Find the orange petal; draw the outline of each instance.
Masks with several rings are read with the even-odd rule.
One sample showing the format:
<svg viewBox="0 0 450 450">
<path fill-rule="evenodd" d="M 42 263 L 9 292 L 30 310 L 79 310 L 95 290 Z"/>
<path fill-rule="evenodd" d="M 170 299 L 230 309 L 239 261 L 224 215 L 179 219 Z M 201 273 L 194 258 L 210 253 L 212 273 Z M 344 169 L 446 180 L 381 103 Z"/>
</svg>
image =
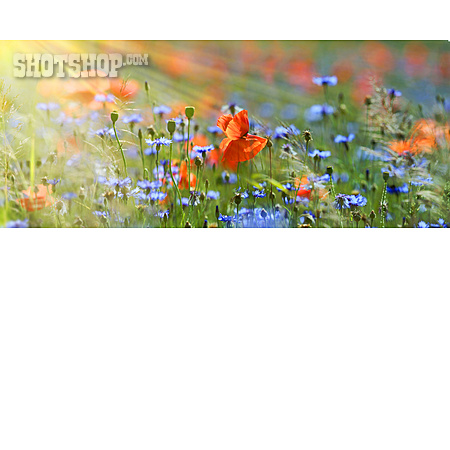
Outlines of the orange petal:
<svg viewBox="0 0 450 450">
<path fill-rule="evenodd" d="M 228 115 L 223 115 L 220 117 L 219 118 L 217 122 L 217 126 L 224 132 L 225 132 L 230 122 L 233 118 L 234 117 L 230 114 L 226 114 Z"/>
<path fill-rule="evenodd" d="M 257 136 L 250 135 L 246 136 L 248 137 L 237 140 L 231 140 L 224 150 L 222 161 L 235 162 L 243 162 L 251 159 L 257 155 L 265 146 L 268 140 Z"/>
<path fill-rule="evenodd" d="M 228 138 L 235 140 L 239 139 L 249 132 L 249 127 L 248 114 L 247 110 L 242 110 L 233 117 L 228 126 L 225 132 Z"/>
</svg>

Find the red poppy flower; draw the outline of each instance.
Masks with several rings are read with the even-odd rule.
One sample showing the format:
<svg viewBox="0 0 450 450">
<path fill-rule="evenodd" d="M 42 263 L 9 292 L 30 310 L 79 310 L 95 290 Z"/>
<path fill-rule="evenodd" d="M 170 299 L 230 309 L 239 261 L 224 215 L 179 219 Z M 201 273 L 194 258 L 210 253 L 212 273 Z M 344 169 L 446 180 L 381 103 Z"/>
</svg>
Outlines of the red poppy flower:
<svg viewBox="0 0 450 450">
<path fill-rule="evenodd" d="M 223 152 L 222 161 L 235 162 L 241 162 L 249 160 L 255 157 L 267 144 L 267 139 L 254 135 L 248 134 L 249 129 L 248 112 L 244 110 L 238 113 L 233 117 L 231 114 L 223 115 L 217 120 L 217 125 L 228 136 L 220 143 L 220 148 Z"/>
<path fill-rule="evenodd" d="M 26 190 L 23 190 L 24 198 L 17 200 L 21 205 L 24 208 L 28 211 L 34 211 L 42 209 L 45 207 L 50 206 L 53 202 L 53 198 L 49 195 L 52 191 L 51 185 L 47 186 L 47 187 L 41 184 L 37 186 L 38 190 L 37 192 L 34 192 L 33 188 L 31 187 Z"/>
</svg>

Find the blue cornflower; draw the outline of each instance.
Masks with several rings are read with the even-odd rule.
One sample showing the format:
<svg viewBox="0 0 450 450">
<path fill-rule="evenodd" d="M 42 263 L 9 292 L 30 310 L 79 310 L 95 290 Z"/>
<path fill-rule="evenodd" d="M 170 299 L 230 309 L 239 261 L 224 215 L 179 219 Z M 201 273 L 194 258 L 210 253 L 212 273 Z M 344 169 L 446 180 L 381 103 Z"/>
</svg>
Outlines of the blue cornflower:
<svg viewBox="0 0 450 450">
<path fill-rule="evenodd" d="M 54 186 L 61 180 L 59 179 L 48 179 L 50 180 L 45 181 L 49 184 Z"/>
<path fill-rule="evenodd" d="M 93 214 L 98 217 L 101 218 L 107 219 L 111 216 L 109 216 L 109 212 L 105 211 L 100 211 L 96 210 L 98 211 L 93 211 Z"/>
<path fill-rule="evenodd" d="M 157 201 L 161 201 L 165 199 L 167 195 L 167 193 L 154 190 L 156 191 L 151 191 L 149 195 L 150 196 L 150 200 Z"/>
<path fill-rule="evenodd" d="M 28 228 L 28 219 L 21 220 L 19 218 L 18 220 L 6 222 L 6 228 Z"/>
<path fill-rule="evenodd" d="M 252 192 L 253 197 L 258 198 L 262 198 L 266 197 L 266 193 L 262 190 L 259 190 L 257 189 Z"/>
<path fill-rule="evenodd" d="M 178 132 L 175 132 L 173 135 L 173 142 L 177 143 L 184 142 L 186 141 L 188 136 L 187 133 L 184 133 L 184 135 Z M 189 135 L 189 139 L 190 141 L 193 139 L 194 135 L 192 134 Z"/>
<path fill-rule="evenodd" d="M 94 134 L 101 137 L 109 136 L 111 137 L 115 137 L 114 129 L 112 128 L 104 127 L 104 128 L 97 130 Z"/>
<path fill-rule="evenodd" d="M 332 106 L 325 104 L 321 105 L 317 104 L 310 107 L 310 108 L 306 110 L 305 115 L 306 120 L 310 121 L 311 122 L 318 121 L 322 120 L 325 116 L 331 115 L 334 113 L 334 109 Z"/>
<path fill-rule="evenodd" d="M 127 187 L 131 185 L 132 181 L 130 177 L 126 177 L 125 179 L 112 178 L 112 179 L 106 181 L 105 184 L 112 188 L 115 187 L 124 188 L 122 187 Z"/>
<path fill-rule="evenodd" d="M 314 150 L 309 152 L 308 155 L 313 158 L 316 156 L 317 156 L 322 159 L 325 159 L 331 156 L 331 152 L 329 151 L 321 151 L 316 149 Z"/>
<path fill-rule="evenodd" d="M 145 180 L 141 180 L 137 182 L 137 186 L 142 189 L 144 190 L 147 189 L 157 189 L 161 187 L 162 187 L 163 184 L 161 180 L 153 181 Z"/>
<path fill-rule="evenodd" d="M 127 124 L 130 123 L 139 123 L 143 121 L 143 118 L 141 114 L 136 113 L 126 116 L 123 117 L 123 123 Z"/>
<path fill-rule="evenodd" d="M 394 89 L 388 89 L 387 91 L 390 96 L 393 97 L 398 97 L 402 96 L 402 92 L 398 90 Z"/>
<path fill-rule="evenodd" d="M 159 105 L 161 106 L 156 106 L 153 108 L 153 112 L 156 114 L 169 114 L 172 110 L 169 106 L 165 105 Z"/>
<path fill-rule="evenodd" d="M 66 192 L 61 195 L 62 198 L 70 201 L 71 200 L 77 197 L 77 194 L 73 192 Z"/>
<path fill-rule="evenodd" d="M 185 197 L 183 197 L 182 196 L 181 201 L 182 206 L 188 206 L 189 204 L 189 198 Z M 179 203 L 180 203 L 179 199 L 178 202 Z"/>
<path fill-rule="evenodd" d="M 359 194 L 355 195 L 352 195 L 348 196 L 348 200 L 351 206 L 357 206 L 362 207 L 366 205 L 367 203 L 367 198 L 366 198 Z"/>
<path fill-rule="evenodd" d="M 281 110 L 280 114 L 282 119 L 287 120 L 291 120 L 295 119 L 298 115 L 298 106 L 294 104 L 288 104 Z"/>
<path fill-rule="evenodd" d="M 384 172 L 388 172 L 390 177 L 392 177 L 403 178 L 405 175 L 405 171 L 406 171 L 405 167 L 401 166 L 402 167 L 396 167 L 391 165 L 387 168 L 382 168 L 381 170 L 382 174 Z"/>
<path fill-rule="evenodd" d="M 108 95 L 101 94 L 97 94 L 96 96 L 95 94 L 94 100 L 103 103 L 114 103 L 115 98 L 113 94 L 106 94 Z"/>
<path fill-rule="evenodd" d="M 313 77 L 312 82 L 313 80 L 313 83 L 320 86 L 325 86 L 323 85 L 329 86 L 333 86 L 337 85 L 338 80 L 336 76 L 325 76 L 323 77 Z"/>
<path fill-rule="evenodd" d="M 417 228 L 430 228 L 430 224 L 429 224 L 424 221 L 420 221 L 418 224 Z"/>
<path fill-rule="evenodd" d="M 229 223 L 234 221 L 234 218 L 231 216 L 219 214 L 218 220 L 220 221 Z"/>
<path fill-rule="evenodd" d="M 219 191 L 215 191 L 211 190 L 207 192 L 207 198 L 214 200 L 215 200 L 219 199 L 220 195 L 220 193 Z"/>
<path fill-rule="evenodd" d="M 298 130 L 293 124 L 286 127 L 280 126 L 276 127 L 274 133 L 273 137 L 276 139 L 284 138 L 288 138 L 289 135 L 298 135 L 300 134 L 300 130 Z"/>
<path fill-rule="evenodd" d="M 447 228 L 448 226 L 445 222 L 445 220 L 441 218 L 439 220 L 438 218 L 437 224 L 430 224 L 430 227 L 437 228 Z"/>
<path fill-rule="evenodd" d="M 211 126 L 207 127 L 207 131 L 213 134 L 218 134 L 222 133 L 222 131 L 218 126 L 214 125 L 215 126 Z"/>
<path fill-rule="evenodd" d="M 419 187 L 424 185 L 425 184 L 430 184 L 432 183 L 432 179 L 431 177 L 425 178 L 421 177 L 417 177 L 417 180 L 415 181 L 411 181 L 411 183 L 413 186 L 417 186 Z"/>
<path fill-rule="evenodd" d="M 407 183 L 405 183 L 401 186 L 387 186 L 387 193 L 391 194 L 408 193 L 409 190 L 408 187 Z"/>
<path fill-rule="evenodd" d="M 164 137 L 161 137 L 154 140 L 148 139 L 146 141 L 147 144 L 151 146 L 169 146 L 172 142 L 173 141 Z"/>
<path fill-rule="evenodd" d="M 51 103 L 38 103 L 36 106 L 37 109 L 45 111 L 51 111 L 60 108 L 60 106 L 59 104 L 50 102 Z"/>
<path fill-rule="evenodd" d="M 223 171 L 221 176 L 224 183 L 232 184 L 236 183 L 237 179 L 237 175 L 233 173 L 231 173 L 231 174 L 226 171 Z M 228 175 L 228 179 L 227 181 L 227 177 Z"/>
<path fill-rule="evenodd" d="M 154 215 L 156 216 L 162 219 L 163 219 L 165 215 L 169 216 L 170 212 L 170 210 L 165 210 L 167 211 L 159 211 Z"/>
<path fill-rule="evenodd" d="M 334 142 L 337 143 L 348 143 L 352 141 L 355 137 L 356 136 L 352 133 L 351 132 L 348 136 L 338 135 L 335 137 Z"/>
<path fill-rule="evenodd" d="M 193 151 L 196 152 L 201 155 L 211 151 L 214 149 L 214 145 L 209 145 L 207 146 L 195 146 L 193 147 Z"/>
<path fill-rule="evenodd" d="M 144 152 L 145 155 L 149 156 L 157 153 L 156 147 L 149 147 L 145 149 Z"/>
<path fill-rule="evenodd" d="M 344 194 L 337 194 L 333 203 L 333 206 L 337 209 L 346 209 L 350 208 L 349 197 L 348 195 Z"/>
</svg>

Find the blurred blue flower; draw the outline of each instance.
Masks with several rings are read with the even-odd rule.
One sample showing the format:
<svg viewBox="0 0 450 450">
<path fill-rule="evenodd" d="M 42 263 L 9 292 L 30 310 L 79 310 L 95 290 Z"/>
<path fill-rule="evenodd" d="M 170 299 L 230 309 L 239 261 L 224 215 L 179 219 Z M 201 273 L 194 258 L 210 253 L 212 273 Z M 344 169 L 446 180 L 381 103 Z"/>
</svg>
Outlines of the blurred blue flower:
<svg viewBox="0 0 450 450">
<path fill-rule="evenodd" d="M 430 225 L 424 221 L 420 221 L 418 224 L 417 228 L 430 228 Z"/>
<path fill-rule="evenodd" d="M 325 159 L 331 156 L 331 152 L 329 151 L 321 151 L 316 149 L 314 150 L 309 152 L 308 155 L 313 158 L 316 156 L 317 156 L 322 159 Z"/>
<path fill-rule="evenodd" d="M 408 187 L 407 183 L 405 183 L 401 186 L 387 186 L 387 193 L 391 194 L 408 193 L 409 190 Z"/>
<path fill-rule="evenodd" d="M 197 154 L 201 154 L 200 155 L 210 151 L 214 150 L 214 145 L 209 145 L 207 146 L 195 146 L 193 147 L 193 151 L 199 153 Z"/>
<path fill-rule="evenodd" d="M 398 90 L 394 89 L 388 89 L 387 91 L 389 96 L 390 95 L 392 97 L 398 97 L 402 96 L 402 92 Z"/>
<path fill-rule="evenodd" d="M 448 225 L 446 223 L 444 219 L 440 218 L 439 220 L 438 218 L 437 224 L 430 224 L 430 227 L 435 228 L 448 228 Z"/>
<path fill-rule="evenodd" d="M 317 104 L 312 106 L 308 109 L 305 112 L 305 119 L 308 121 L 313 122 L 322 120 L 325 116 L 331 115 L 334 113 L 334 109 L 332 106 L 325 104 L 321 105 Z"/>
<path fill-rule="evenodd" d="M 123 117 L 123 123 L 127 124 L 130 123 L 139 123 L 143 121 L 143 118 L 141 114 L 136 113 L 126 116 Z"/>
<path fill-rule="evenodd" d="M 215 200 L 219 199 L 220 195 L 220 193 L 219 191 L 215 191 L 211 190 L 207 192 L 207 198 L 212 199 L 210 200 Z"/>
<path fill-rule="evenodd" d="M 27 218 L 23 220 L 21 220 L 19 219 L 14 221 L 10 221 L 6 223 L 6 228 L 28 228 L 28 224 L 29 220 Z"/>
<path fill-rule="evenodd" d="M 154 140 L 148 139 L 146 141 L 147 144 L 151 146 L 169 146 L 172 142 L 173 141 L 164 137 L 161 137 Z"/>
<path fill-rule="evenodd" d="M 352 133 L 351 132 L 348 136 L 338 135 L 335 137 L 334 142 L 337 143 L 347 143 L 353 141 L 353 140 L 355 137 L 356 136 Z"/>
<path fill-rule="evenodd" d="M 172 110 L 169 106 L 165 105 L 159 105 L 161 106 L 156 106 L 153 108 L 153 112 L 156 114 L 169 114 Z"/>
<path fill-rule="evenodd" d="M 213 134 L 218 134 L 222 133 L 222 131 L 218 126 L 214 125 L 215 126 L 211 126 L 207 127 L 207 131 Z"/>
<path fill-rule="evenodd" d="M 50 102 L 51 103 L 38 103 L 36 106 L 37 109 L 45 111 L 51 111 L 60 108 L 60 106 L 59 104 Z"/>
<path fill-rule="evenodd" d="M 71 200 L 77 197 L 77 194 L 73 192 L 66 192 L 61 195 L 62 198 L 70 201 Z"/>
<path fill-rule="evenodd" d="M 106 94 L 108 95 L 101 94 L 97 94 L 96 96 L 95 94 L 94 100 L 99 102 L 106 103 L 114 103 L 115 98 L 113 94 Z"/>
<path fill-rule="evenodd" d="M 313 77 L 312 82 L 317 85 L 322 86 L 326 85 L 333 86 L 337 85 L 338 80 L 336 76 L 325 76 L 321 77 Z"/>
</svg>

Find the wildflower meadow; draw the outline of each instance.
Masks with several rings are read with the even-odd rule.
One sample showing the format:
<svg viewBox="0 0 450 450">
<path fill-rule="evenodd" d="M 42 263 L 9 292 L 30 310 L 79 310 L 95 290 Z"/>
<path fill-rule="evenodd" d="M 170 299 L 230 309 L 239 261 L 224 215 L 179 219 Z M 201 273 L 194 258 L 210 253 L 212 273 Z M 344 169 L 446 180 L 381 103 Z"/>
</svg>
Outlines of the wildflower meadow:
<svg viewBox="0 0 450 450">
<path fill-rule="evenodd" d="M 448 42 L 357 41 L 353 42 L 275 41 L 169 41 L 45 43 L 42 60 L 31 42 L 7 42 L 0 75 L 0 172 L 0 226 L 10 228 L 44 227 L 171 228 L 447 228 L 450 222 L 450 48 Z M 78 57 L 89 53 L 134 55 L 131 64 L 118 68 L 106 58 L 101 69 Z M 68 54 L 76 56 L 57 72 L 48 63 L 48 55 Z"/>
</svg>

